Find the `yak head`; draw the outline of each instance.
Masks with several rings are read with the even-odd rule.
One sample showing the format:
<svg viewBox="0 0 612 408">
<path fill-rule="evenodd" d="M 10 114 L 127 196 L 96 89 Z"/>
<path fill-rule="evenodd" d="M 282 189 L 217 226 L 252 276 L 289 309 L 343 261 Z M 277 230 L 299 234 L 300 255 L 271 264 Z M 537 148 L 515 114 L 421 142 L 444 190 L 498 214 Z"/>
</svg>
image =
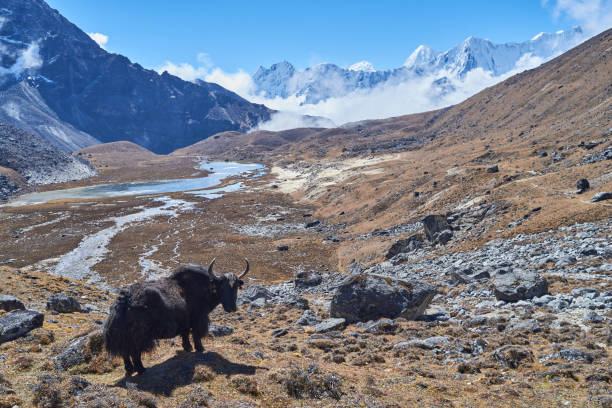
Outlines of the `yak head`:
<svg viewBox="0 0 612 408">
<path fill-rule="evenodd" d="M 218 275 L 213 272 L 213 268 L 215 259 L 213 259 L 208 268 L 208 273 L 213 280 L 213 284 L 225 311 L 228 312 L 235 312 L 237 309 L 237 295 L 238 289 L 242 287 L 244 283 L 242 279 L 249 271 L 249 262 L 245 257 L 246 266 L 244 271 L 239 276 L 234 273 L 229 273 L 221 275 Z"/>
</svg>

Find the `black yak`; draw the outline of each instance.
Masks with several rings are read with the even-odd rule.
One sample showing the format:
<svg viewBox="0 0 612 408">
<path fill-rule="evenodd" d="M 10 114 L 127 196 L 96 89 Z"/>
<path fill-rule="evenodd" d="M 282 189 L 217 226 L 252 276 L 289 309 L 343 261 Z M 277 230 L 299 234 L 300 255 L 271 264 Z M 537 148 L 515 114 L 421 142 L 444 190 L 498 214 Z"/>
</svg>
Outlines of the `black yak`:
<svg viewBox="0 0 612 408">
<path fill-rule="evenodd" d="M 133 284 L 122 288 L 117 298 L 111 307 L 109 317 L 104 326 L 104 334 L 105 348 L 110 355 L 121 356 L 128 376 L 136 371 L 140 374 L 145 371 L 140 355 L 155 348 L 155 339 L 170 338 L 180 335 L 182 339 L 182 345 L 185 351 L 191 351 L 192 347 L 189 338 L 190 331 L 197 352 L 203 351 L 201 338 L 208 333 L 209 314 L 217 305 L 222 304 L 226 312 L 236 312 L 237 291 L 243 284 L 242 279 L 250 269 L 247 259 L 245 271 L 238 276 L 232 272 L 219 277 L 213 272 L 214 258 L 208 268 L 198 265 L 189 264 L 179 267 L 168 277 L 157 280 Z"/>
</svg>

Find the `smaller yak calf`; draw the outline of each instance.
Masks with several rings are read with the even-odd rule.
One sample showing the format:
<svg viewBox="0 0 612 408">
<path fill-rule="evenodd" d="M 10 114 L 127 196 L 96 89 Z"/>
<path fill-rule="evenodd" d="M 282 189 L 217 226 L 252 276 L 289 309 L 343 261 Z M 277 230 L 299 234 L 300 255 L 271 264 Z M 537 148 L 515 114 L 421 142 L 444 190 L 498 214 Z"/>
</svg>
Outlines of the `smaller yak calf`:
<svg viewBox="0 0 612 408">
<path fill-rule="evenodd" d="M 104 326 L 105 348 L 110 355 L 121 356 L 128 376 L 136 371 L 140 374 L 145 371 L 141 358 L 141 353 L 153 350 L 156 339 L 172 338 L 178 335 L 182 336 L 182 345 L 185 351 L 192 351 L 189 335 L 191 331 L 195 349 L 199 352 L 203 351 L 201 338 L 208 333 L 209 314 L 217 305 L 222 304 L 226 312 L 236 312 L 237 291 L 243 284 L 242 279 L 250 269 L 247 259 L 245 271 L 238 276 L 232 272 L 219 277 L 213 272 L 214 258 L 208 268 L 198 265 L 189 264 L 178 268 L 168 277 L 153 281 L 138 283 L 122 288 L 119 295 L 111 307 L 109 317 Z"/>
</svg>

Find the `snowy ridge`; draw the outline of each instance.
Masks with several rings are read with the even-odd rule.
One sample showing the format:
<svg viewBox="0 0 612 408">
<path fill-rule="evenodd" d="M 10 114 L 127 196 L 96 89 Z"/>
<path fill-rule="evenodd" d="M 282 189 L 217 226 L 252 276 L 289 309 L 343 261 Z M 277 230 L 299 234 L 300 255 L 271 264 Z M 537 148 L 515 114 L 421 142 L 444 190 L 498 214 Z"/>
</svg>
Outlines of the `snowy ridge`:
<svg viewBox="0 0 612 408">
<path fill-rule="evenodd" d="M 519 43 L 494 44 L 489 40 L 471 37 L 447 51 L 440 52 L 423 45 L 419 46 L 406 60 L 402 67 L 390 70 L 376 70 L 372 64 L 366 61 L 362 61 L 345 68 L 329 63 L 324 63 L 298 71 L 289 62 L 285 61 L 273 65 L 269 68 L 260 67 L 252 76 L 256 87 L 256 92 L 266 98 L 287 98 L 291 96 L 303 97 L 303 104 L 313 104 L 335 97 L 341 97 L 356 90 L 374 88 L 378 85 L 434 76 L 443 81 L 448 77 L 462 78 L 472 71 L 479 68 L 490 73 L 494 76 L 500 76 L 521 67 L 523 60 L 530 59 L 531 64 L 544 62 L 566 51 L 582 42 L 585 38 L 581 27 L 576 27 L 571 30 L 554 33 L 540 33 L 530 40 Z"/>
</svg>

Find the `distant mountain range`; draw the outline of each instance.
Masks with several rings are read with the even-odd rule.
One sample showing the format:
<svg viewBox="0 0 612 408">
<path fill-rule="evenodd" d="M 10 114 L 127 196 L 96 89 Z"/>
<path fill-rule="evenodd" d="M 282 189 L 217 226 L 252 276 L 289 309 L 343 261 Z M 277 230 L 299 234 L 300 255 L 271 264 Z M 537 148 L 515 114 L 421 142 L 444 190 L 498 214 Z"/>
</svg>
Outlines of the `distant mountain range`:
<svg viewBox="0 0 612 408">
<path fill-rule="evenodd" d="M 109 53 L 100 47 L 85 33 L 41 0 L 0 0 L 0 120 L 46 139 L 65 150 L 72 151 L 96 143 L 123 140 L 132 141 L 157 153 L 168 153 L 178 148 L 192 144 L 218 132 L 231 130 L 245 131 L 268 119 L 272 111 L 262 105 L 253 104 L 218 85 L 201 81 L 197 83 L 184 81 L 166 73 L 160 75 L 152 70 L 148 70 L 120 55 Z"/>
<path fill-rule="evenodd" d="M 426 77 L 435 77 L 433 83 L 438 93 L 451 91 L 449 77 L 463 78 L 470 72 L 478 68 L 489 72 L 495 76 L 500 76 L 521 67 L 521 60 L 527 58 L 535 58 L 545 61 L 564 52 L 577 45 L 585 39 L 582 29 L 577 27 L 571 30 L 558 32 L 553 34 L 541 33 L 528 41 L 516 43 L 495 44 L 488 40 L 471 37 L 447 51 L 440 52 L 426 46 L 419 46 L 407 59 L 402 67 L 390 70 L 376 70 L 370 62 L 363 61 L 346 68 L 330 63 L 324 63 L 302 70 L 298 70 L 288 62 L 284 61 L 273 65 L 269 68 L 260 67 L 252 76 L 257 88 L 256 92 L 268 98 L 297 96 L 303 98 L 303 104 L 314 104 L 333 97 L 341 97 L 360 89 L 371 89 L 384 84 L 391 84 Z"/>
</svg>

